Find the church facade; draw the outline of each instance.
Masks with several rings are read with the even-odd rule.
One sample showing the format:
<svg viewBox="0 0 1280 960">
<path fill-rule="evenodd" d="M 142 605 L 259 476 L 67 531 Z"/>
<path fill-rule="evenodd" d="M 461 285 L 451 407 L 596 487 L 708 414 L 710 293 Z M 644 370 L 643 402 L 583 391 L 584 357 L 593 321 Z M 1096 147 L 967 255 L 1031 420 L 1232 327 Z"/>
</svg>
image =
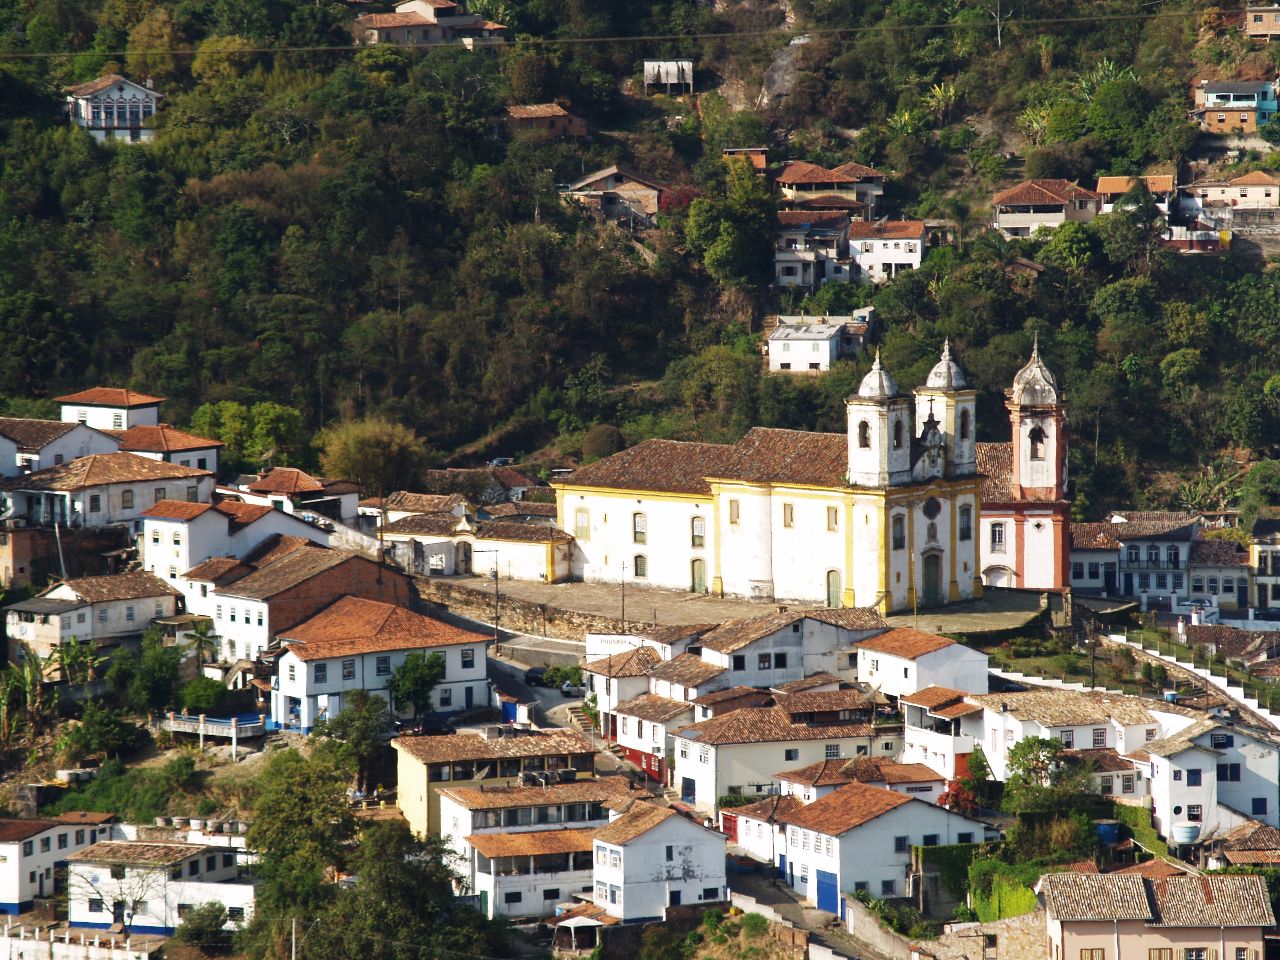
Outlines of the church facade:
<svg viewBox="0 0 1280 960">
<path fill-rule="evenodd" d="M 842 606 L 876 607 L 886 613 L 942 605 L 982 595 L 978 539 L 982 478 L 978 471 L 974 392 L 947 346 L 924 385 L 907 395 L 877 359 L 855 394 L 847 399 L 847 431 L 837 434 L 755 428 L 735 445 L 650 440 L 582 468 L 555 486 L 561 526 L 574 536 L 574 578 L 590 582 L 627 582 L 695 592 Z"/>
<path fill-rule="evenodd" d="M 1005 397 L 1011 423 L 1011 442 L 978 444 L 978 469 L 983 475 L 981 531 L 981 576 L 987 586 L 1035 589 L 1064 589 L 1070 585 L 1070 505 L 1068 499 L 1067 419 L 1054 376 L 1043 363 L 1036 344 L 1029 362 L 1019 371 Z"/>
</svg>

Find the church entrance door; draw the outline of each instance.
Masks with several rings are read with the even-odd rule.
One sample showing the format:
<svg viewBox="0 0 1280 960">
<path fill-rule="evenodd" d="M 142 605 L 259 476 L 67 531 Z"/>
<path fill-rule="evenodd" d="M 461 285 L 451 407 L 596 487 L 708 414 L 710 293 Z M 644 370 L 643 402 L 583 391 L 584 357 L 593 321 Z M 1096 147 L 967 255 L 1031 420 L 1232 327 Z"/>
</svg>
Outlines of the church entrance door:
<svg viewBox="0 0 1280 960">
<path fill-rule="evenodd" d="M 942 603 L 942 558 L 940 554 L 932 553 L 925 555 L 923 559 L 923 605 L 928 607 L 937 606 Z"/>
</svg>

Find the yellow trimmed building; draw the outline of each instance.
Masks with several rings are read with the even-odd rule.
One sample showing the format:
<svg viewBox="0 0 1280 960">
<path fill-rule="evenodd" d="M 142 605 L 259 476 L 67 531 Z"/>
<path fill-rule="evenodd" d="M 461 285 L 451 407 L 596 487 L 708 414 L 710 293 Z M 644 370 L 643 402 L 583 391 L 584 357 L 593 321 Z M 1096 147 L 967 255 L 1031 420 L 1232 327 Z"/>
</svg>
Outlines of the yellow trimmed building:
<svg viewBox="0 0 1280 960">
<path fill-rule="evenodd" d="M 848 430 L 839 434 L 756 428 L 734 445 L 649 440 L 583 468 L 556 486 L 559 523 L 574 537 L 573 577 L 590 582 L 625 582 L 702 593 L 896 611 L 941 605 L 981 595 L 976 537 L 981 480 L 976 468 L 975 397 L 947 346 L 925 385 L 906 395 L 877 359 L 855 394 L 846 400 Z"/>
</svg>

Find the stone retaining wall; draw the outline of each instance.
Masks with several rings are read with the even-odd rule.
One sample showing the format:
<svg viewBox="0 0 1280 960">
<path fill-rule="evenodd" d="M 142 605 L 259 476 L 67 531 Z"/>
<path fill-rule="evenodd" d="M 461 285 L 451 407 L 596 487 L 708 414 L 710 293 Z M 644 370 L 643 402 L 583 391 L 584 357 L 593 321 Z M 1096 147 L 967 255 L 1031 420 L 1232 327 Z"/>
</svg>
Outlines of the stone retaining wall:
<svg viewBox="0 0 1280 960">
<path fill-rule="evenodd" d="M 623 622 L 614 618 L 568 610 L 545 604 L 536 603 L 503 594 L 498 590 L 499 627 L 503 629 L 538 636 L 580 641 L 590 632 L 621 633 L 627 629 Z M 415 577 L 420 597 L 426 602 L 438 605 L 460 616 L 492 623 L 494 612 L 494 592 L 442 579 Z M 630 628 L 636 627 L 638 623 L 631 621 Z"/>
</svg>

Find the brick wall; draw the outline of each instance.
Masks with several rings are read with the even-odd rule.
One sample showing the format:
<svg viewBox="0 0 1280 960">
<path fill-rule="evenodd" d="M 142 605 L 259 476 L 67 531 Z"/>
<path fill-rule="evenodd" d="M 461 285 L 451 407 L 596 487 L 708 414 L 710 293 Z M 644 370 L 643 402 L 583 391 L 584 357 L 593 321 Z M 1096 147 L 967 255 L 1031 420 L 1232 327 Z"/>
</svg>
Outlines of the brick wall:
<svg viewBox="0 0 1280 960">
<path fill-rule="evenodd" d="M 417 596 L 409 576 L 390 568 L 383 567 L 363 557 L 353 557 L 272 598 L 270 604 L 270 629 L 273 635 L 288 629 L 327 606 L 343 595 L 348 595 L 410 607 Z"/>
</svg>

